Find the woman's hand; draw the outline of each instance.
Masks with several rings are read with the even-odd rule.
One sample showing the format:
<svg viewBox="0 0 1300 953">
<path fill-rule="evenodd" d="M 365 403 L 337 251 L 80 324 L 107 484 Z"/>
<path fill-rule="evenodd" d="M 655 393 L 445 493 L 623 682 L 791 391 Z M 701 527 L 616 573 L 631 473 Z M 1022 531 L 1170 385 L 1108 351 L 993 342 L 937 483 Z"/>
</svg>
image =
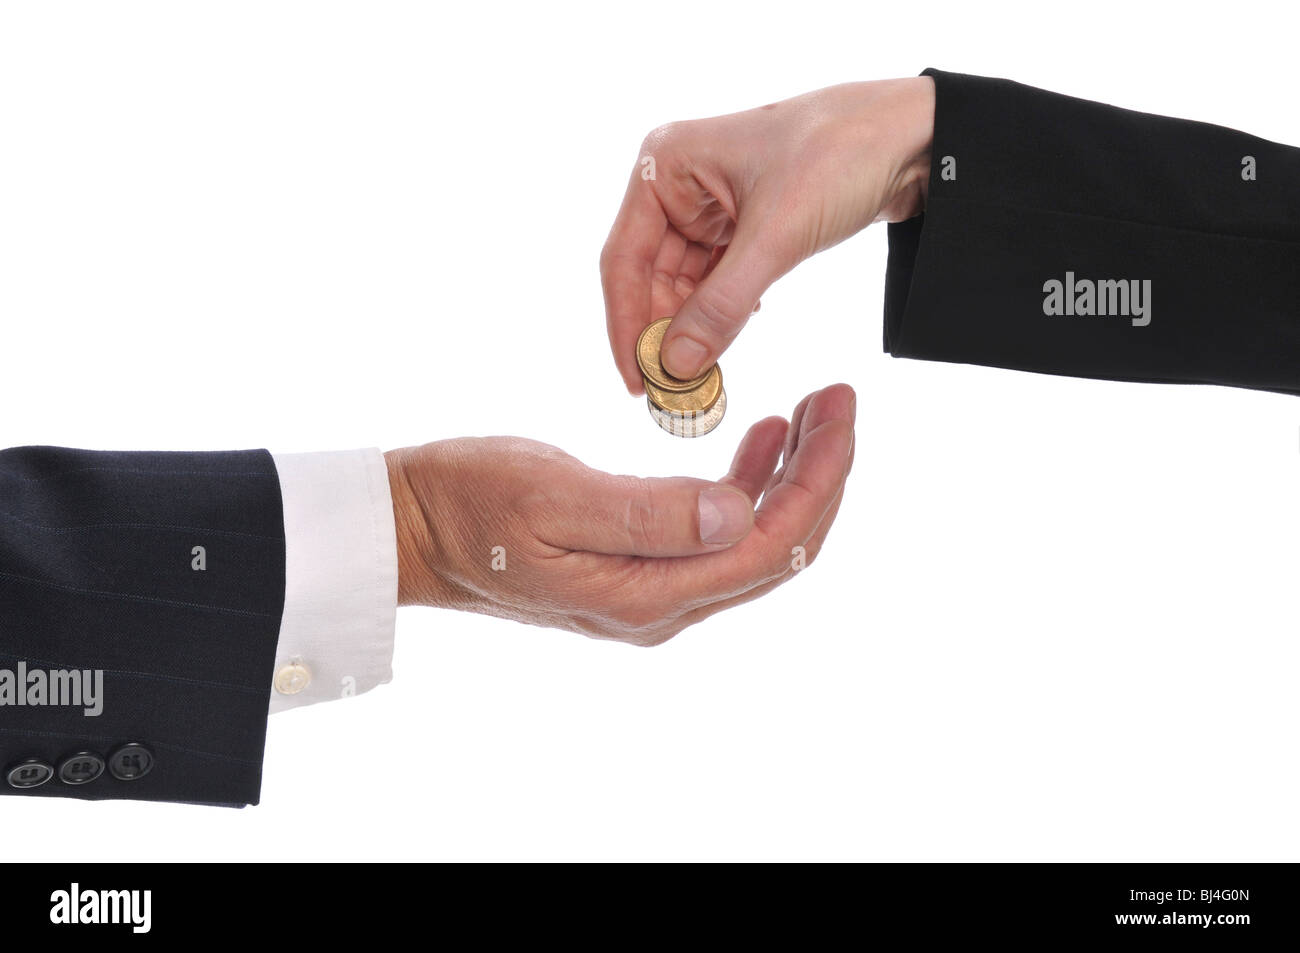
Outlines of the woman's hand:
<svg viewBox="0 0 1300 953">
<path fill-rule="evenodd" d="M 717 360 L 757 307 L 761 294 L 777 279 L 805 259 L 880 220 L 901 221 L 920 213 L 928 180 L 935 99 L 933 80 L 924 77 L 841 85 L 741 113 L 668 125 L 652 132 L 643 144 L 621 208 L 602 253 L 601 267 L 610 342 L 618 368 L 631 394 L 644 392 L 635 357 L 635 343 L 643 327 L 660 317 L 675 315 L 662 347 L 665 368 L 677 377 L 692 378 Z"/>
</svg>

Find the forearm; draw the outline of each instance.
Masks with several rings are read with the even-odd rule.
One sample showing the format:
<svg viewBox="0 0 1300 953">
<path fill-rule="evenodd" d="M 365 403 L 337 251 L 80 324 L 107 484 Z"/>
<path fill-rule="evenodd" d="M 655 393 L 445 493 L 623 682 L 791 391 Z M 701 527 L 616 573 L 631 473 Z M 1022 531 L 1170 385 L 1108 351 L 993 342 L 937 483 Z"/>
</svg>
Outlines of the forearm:
<svg viewBox="0 0 1300 953">
<path fill-rule="evenodd" d="M 2 793 L 240 804 L 258 801 L 267 708 L 285 593 L 285 539 L 276 467 L 266 451 L 230 453 L 114 453 L 30 447 L 0 451 L 0 649 L 2 655 L 0 757 L 7 777 Z M 85 689 L 84 672 L 101 688 L 93 706 L 53 691 L 55 686 Z M 62 673 L 19 684 L 16 671 Z M 85 770 L 91 755 L 100 762 L 99 772 Z"/>
<path fill-rule="evenodd" d="M 890 259 L 886 290 L 885 345 L 896 356 L 981 364 L 1076 376 L 1159 382 L 1211 383 L 1300 393 L 1300 150 L 1220 127 L 1142 114 L 994 80 L 938 72 L 933 157 L 924 216 L 890 226 Z"/>
<path fill-rule="evenodd" d="M 45 796 L 174 800 L 231 805 L 258 802 L 267 712 L 360 694 L 390 679 L 397 588 L 393 511 L 383 459 L 373 450 L 310 454 L 101 452 L 30 446 L 0 452 L 0 760 L 7 781 L 0 791 Z"/>
</svg>

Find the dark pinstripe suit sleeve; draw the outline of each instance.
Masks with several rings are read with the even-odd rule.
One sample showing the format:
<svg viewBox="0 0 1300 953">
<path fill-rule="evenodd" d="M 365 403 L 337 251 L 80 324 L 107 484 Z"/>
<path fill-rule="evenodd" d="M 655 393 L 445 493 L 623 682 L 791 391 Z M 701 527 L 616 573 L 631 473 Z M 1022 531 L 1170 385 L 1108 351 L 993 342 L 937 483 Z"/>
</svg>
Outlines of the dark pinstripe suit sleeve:
<svg viewBox="0 0 1300 953">
<path fill-rule="evenodd" d="M 116 453 L 33 447 L 0 451 L 0 671 L 102 670 L 102 713 L 86 715 L 85 706 L 20 704 L 0 686 L 0 759 L 5 770 L 30 758 L 56 767 L 55 777 L 39 786 L 19 790 L 0 782 L 0 792 L 19 795 L 160 800 L 239 805 L 258 802 L 272 671 L 285 596 L 285 545 L 282 501 L 275 463 L 266 451 L 215 453 Z M 71 785 L 58 778 L 57 767 L 70 754 L 87 750 L 106 758 L 131 741 L 145 746 L 153 755 L 153 767 L 143 777 L 122 781 L 107 771 L 87 784 Z M 205 568 L 196 568 L 196 546 L 205 554 Z"/>
<path fill-rule="evenodd" d="M 1300 394 L 1300 150 L 1219 126 L 1135 112 L 1001 80 L 927 70 L 937 85 L 930 189 L 924 216 L 890 226 L 885 302 L 885 349 L 895 356 L 987 365 L 1074 376 L 1155 382 L 1209 383 Z M 1054 280 L 1073 287 L 1074 277 L 1092 282 L 1149 282 L 1146 323 L 1118 314 L 1098 314 L 1092 301 L 1051 314 L 1045 284 Z"/>
</svg>

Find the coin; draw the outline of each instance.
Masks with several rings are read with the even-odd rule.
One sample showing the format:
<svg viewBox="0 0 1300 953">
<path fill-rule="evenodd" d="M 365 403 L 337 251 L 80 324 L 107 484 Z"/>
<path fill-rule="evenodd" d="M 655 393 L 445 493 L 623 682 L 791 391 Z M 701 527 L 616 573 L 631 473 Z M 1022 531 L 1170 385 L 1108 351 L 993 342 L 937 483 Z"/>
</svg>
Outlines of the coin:
<svg viewBox="0 0 1300 953">
<path fill-rule="evenodd" d="M 725 415 L 726 399 L 720 367 L 715 364 L 690 381 L 674 378 L 663 368 L 660 353 L 665 332 L 672 319 L 663 317 L 645 328 L 637 341 L 637 361 L 642 373 L 650 415 L 662 429 L 677 436 L 690 437 L 702 436 L 715 429 Z"/>
<path fill-rule="evenodd" d="M 702 414 L 711 409 L 722 394 L 722 375 L 719 367 L 714 365 L 704 379 L 703 383 L 693 390 L 677 392 L 663 390 L 648 379 L 644 380 L 647 396 L 663 410 L 681 414 Z"/>
<path fill-rule="evenodd" d="M 678 392 L 691 390 L 703 383 L 709 372 L 709 368 L 693 380 L 685 380 L 674 377 L 663 368 L 660 355 L 663 339 L 672 318 L 667 317 L 658 320 L 647 326 L 640 335 L 637 345 L 637 361 L 643 376 L 662 390 Z"/>
<path fill-rule="evenodd" d="M 647 404 L 651 415 L 660 428 L 676 436 L 690 438 L 702 436 L 714 430 L 724 417 L 726 409 L 726 392 L 720 392 L 717 402 L 706 413 L 683 415 L 664 410 L 656 406 L 651 398 L 647 398 Z"/>
</svg>

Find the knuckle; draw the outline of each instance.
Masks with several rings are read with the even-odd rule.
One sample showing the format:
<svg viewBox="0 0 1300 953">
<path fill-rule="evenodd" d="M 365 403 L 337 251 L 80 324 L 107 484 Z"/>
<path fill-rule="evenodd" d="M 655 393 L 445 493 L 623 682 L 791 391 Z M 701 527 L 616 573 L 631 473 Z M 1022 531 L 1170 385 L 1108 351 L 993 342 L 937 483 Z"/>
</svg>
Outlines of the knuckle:
<svg viewBox="0 0 1300 953">
<path fill-rule="evenodd" d="M 727 289 L 713 283 L 706 282 L 698 288 L 693 301 L 696 309 L 697 326 L 714 340 L 729 340 L 733 335 L 737 325 L 749 312 L 749 306 L 740 302 L 738 296 Z"/>
<path fill-rule="evenodd" d="M 633 551 L 658 551 L 667 536 L 662 521 L 656 516 L 656 502 L 653 484 L 644 480 L 629 494 L 626 515 L 626 526 Z"/>
<path fill-rule="evenodd" d="M 630 257 L 627 251 L 621 247 L 613 231 L 602 247 L 598 264 L 599 270 L 603 278 L 608 279 L 612 270 L 623 260 Z"/>
<path fill-rule="evenodd" d="M 642 152 L 652 152 L 656 149 L 664 147 L 681 138 L 686 123 L 679 121 L 661 125 L 650 131 L 645 137 L 642 143 Z"/>
</svg>

